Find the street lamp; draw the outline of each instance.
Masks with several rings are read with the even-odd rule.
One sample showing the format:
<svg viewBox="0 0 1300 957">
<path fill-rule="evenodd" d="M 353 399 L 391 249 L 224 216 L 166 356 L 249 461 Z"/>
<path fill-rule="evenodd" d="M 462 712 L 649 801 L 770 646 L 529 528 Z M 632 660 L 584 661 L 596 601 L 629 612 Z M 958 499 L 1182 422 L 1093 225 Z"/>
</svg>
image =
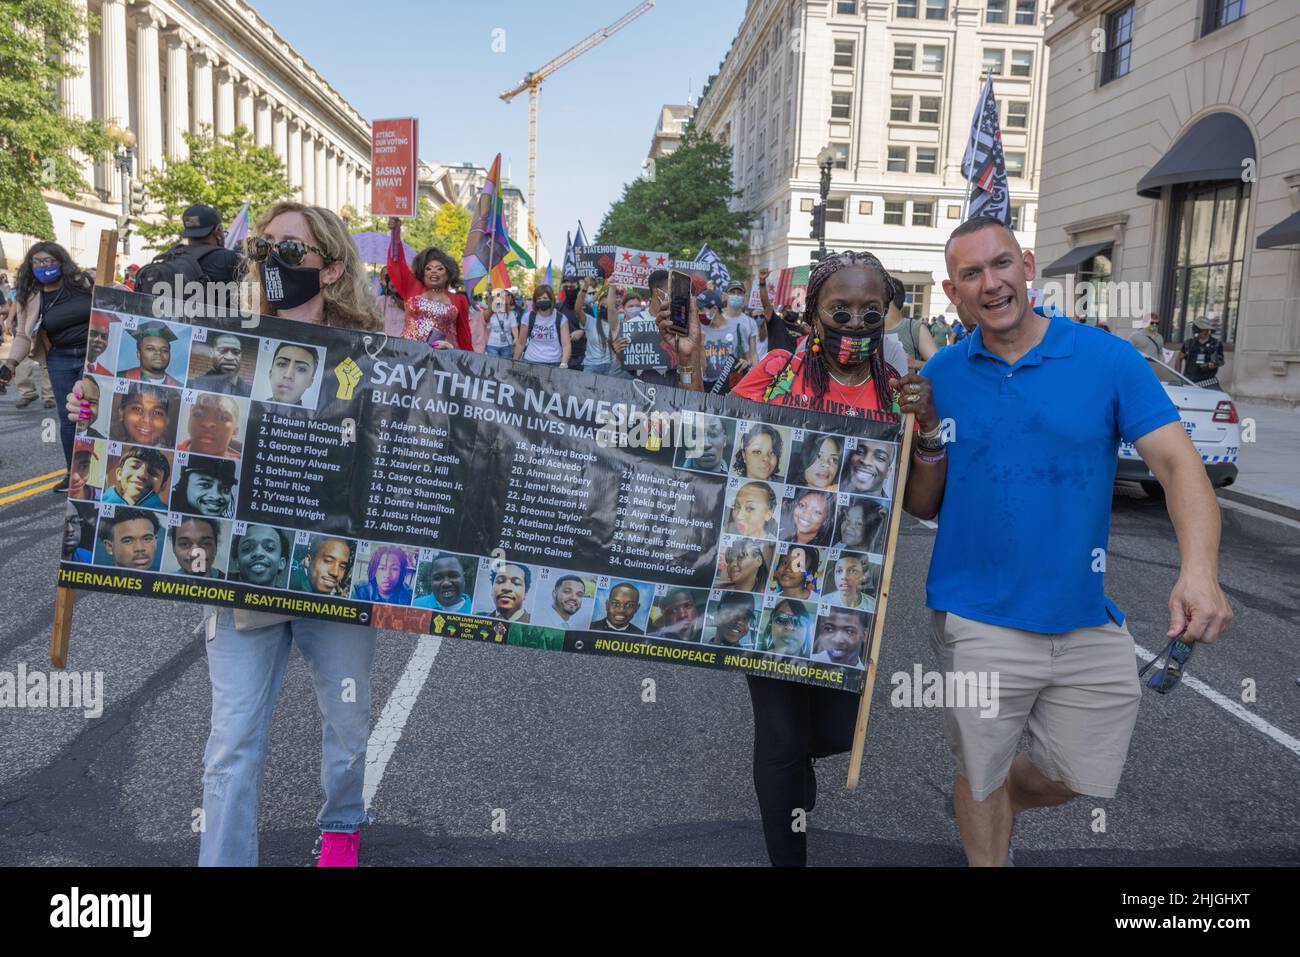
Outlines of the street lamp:
<svg viewBox="0 0 1300 957">
<path fill-rule="evenodd" d="M 829 145 L 817 154 L 816 160 L 821 172 L 820 185 L 820 194 L 821 202 L 814 207 L 812 226 L 809 237 L 818 241 L 818 250 L 812 255 L 813 261 L 821 261 L 827 257 L 826 238 L 826 222 L 827 204 L 831 183 L 831 172 L 837 158 L 837 152 Z"/>
<path fill-rule="evenodd" d="M 134 137 L 127 130 L 117 137 L 119 144 L 114 157 L 114 166 L 119 174 L 119 183 L 121 198 L 121 212 L 118 223 L 119 229 L 122 233 L 123 255 L 130 255 L 129 232 L 131 207 L 131 179 L 134 168 Z"/>
</svg>

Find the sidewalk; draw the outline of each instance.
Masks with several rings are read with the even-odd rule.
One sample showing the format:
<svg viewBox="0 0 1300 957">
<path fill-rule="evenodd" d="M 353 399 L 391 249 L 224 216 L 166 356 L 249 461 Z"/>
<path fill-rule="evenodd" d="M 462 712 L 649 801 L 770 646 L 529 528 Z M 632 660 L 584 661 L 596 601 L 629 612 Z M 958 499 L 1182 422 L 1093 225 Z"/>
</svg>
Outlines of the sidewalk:
<svg viewBox="0 0 1300 957">
<path fill-rule="evenodd" d="M 1300 517 L 1300 410 L 1290 411 L 1265 405 L 1238 401 L 1236 406 L 1244 426 L 1247 419 L 1254 419 L 1256 433 L 1254 443 L 1243 442 L 1238 461 L 1239 475 L 1235 483 L 1220 492 L 1225 498 L 1241 500 L 1249 504 L 1282 506 L 1295 512 L 1291 517 Z"/>
</svg>

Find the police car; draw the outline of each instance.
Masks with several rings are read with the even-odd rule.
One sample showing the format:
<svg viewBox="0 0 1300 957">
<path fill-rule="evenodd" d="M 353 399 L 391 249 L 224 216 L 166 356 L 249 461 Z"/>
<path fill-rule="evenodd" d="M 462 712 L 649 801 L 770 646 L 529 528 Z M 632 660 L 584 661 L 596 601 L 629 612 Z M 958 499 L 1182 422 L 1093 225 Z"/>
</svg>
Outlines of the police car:
<svg viewBox="0 0 1300 957">
<path fill-rule="evenodd" d="M 1196 385 L 1172 368 L 1146 355 L 1148 362 L 1179 412 L 1182 425 L 1200 454 L 1212 486 L 1219 487 L 1233 484 L 1238 474 L 1237 459 L 1241 442 L 1239 418 L 1235 405 L 1223 391 Z M 1163 498 L 1164 490 L 1132 444 L 1120 443 L 1116 481 L 1138 482 L 1149 495 L 1155 498 Z"/>
</svg>

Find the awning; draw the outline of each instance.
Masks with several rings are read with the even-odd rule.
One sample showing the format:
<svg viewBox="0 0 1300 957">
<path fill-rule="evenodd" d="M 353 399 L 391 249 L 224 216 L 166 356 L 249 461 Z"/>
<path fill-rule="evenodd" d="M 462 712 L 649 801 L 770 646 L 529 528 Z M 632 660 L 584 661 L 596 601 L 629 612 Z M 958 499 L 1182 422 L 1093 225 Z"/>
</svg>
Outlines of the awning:
<svg viewBox="0 0 1300 957">
<path fill-rule="evenodd" d="M 1264 249 L 1294 245 L 1300 245 L 1300 212 L 1296 212 L 1260 235 L 1256 243 L 1257 248 Z"/>
<path fill-rule="evenodd" d="M 1043 269 L 1041 275 L 1045 277 L 1050 276 L 1073 274 L 1082 263 L 1100 253 L 1109 253 L 1113 246 L 1111 242 L 1094 244 L 1075 247 L 1050 265 Z"/>
<path fill-rule="evenodd" d="M 1151 170 L 1138 183 L 1137 194 L 1144 197 L 1159 198 L 1163 186 L 1192 182 L 1241 180 L 1244 160 L 1257 158 L 1254 140 L 1245 122 L 1234 115 L 1220 111 L 1209 115 L 1199 121 L 1180 138 Z"/>
</svg>

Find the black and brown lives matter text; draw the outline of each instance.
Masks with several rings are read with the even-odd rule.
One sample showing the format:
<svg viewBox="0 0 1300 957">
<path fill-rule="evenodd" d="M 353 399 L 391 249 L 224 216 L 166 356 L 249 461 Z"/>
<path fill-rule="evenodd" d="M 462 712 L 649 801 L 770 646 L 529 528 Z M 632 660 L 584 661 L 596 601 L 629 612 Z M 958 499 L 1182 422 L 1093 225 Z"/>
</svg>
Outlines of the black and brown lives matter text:
<svg viewBox="0 0 1300 957">
<path fill-rule="evenodd" d="M 670 471 L 639 469 L 628 465 L 620 471 L 614 514 L 615 518 L 609 551 L 609 563 L 617 568 L 676 576 L 691 576 L 705 542 L 716 540 L 717 518 L 700 507 L 697 497 L 702 484 L 689 479 L 679 479 Z"/>
<path fill-rule="evenodd" d="M 244 454 L 244 476 L 248 477 L 247 505 L 240 513 L 249 521 L 280 525 L 324 521 L 329 511 L 325 498 L 330 494 L 329 486 L 336 484 L 343 473 L 350 443 L 346 429 L 338 423 L 312 420 L 302 415 L 281 414 L 267 409 L 248 431 L 249 447 Z"/>
<path fill-rule="evenodd" d="M 502 517 L 499 546 L 508 553 L 541 558 L 572 560 L 580 542 L 590 533 L 587 516 L 591 514 L 595 454 L 577 448 L 560 448 L 545 442 L 517 440 L 507 466 L 508 486 Z"/>
<path fill-rule="evenodd" d="M 448 425 L 436 423 L 423 423 L 381 416 L 375 427 L 375 443 L 370 462 L 371 470 L 368 482 L 360 475 L 366 492 L 362 527 L 364 532 L 409 535 L 438 539 L 442 537 L 443 518 L 456 515 L 457 504 L 463 501 L 465 489 L 459 474 L 462 456 L 452 450 Z"/>
</svg>

